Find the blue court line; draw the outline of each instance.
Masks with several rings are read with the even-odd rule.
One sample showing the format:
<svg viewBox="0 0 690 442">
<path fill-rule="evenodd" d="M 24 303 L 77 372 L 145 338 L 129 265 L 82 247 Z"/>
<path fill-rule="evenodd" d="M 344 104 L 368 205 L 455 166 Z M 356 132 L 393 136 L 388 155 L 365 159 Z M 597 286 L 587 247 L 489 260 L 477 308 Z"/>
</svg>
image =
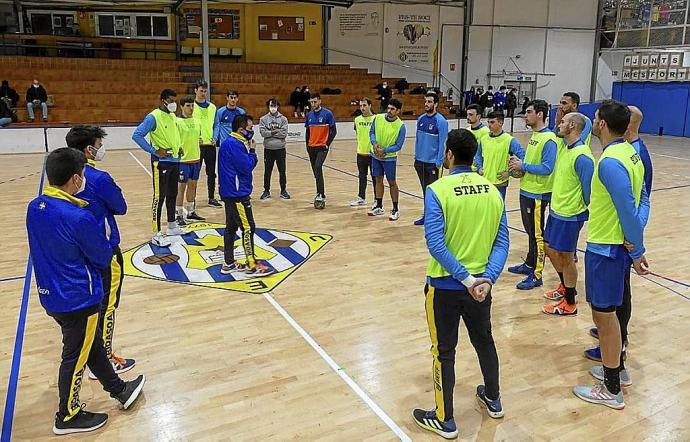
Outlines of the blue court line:
<svg viewBox="0 0 690 442">
<path fill-rule="evenodd" d="M 667 289 L 673 293 L 682 297 L 685 299 L 690 301 L 690 297 L 687 296 L 671 288 L 649 278 L 644 275 L 639 275 L 635 272 L 631 273 Z M 682 282 L 671 279 L 655 273 L 649 273 L 652 275 L 683 286 L 690 288 L 690 285 Z M 324 164 L 324 167 L 353 177 L 359 177 L 356 174 L 343 170 Z M 419 199 L 423 199 L 421 196 L 398 189 L 400 193 Z M 306 161 L 310 160 L 308 158 L 293 154 L 288 152 L 287 155 L 289 155 Z M 508 228 L 521 233 L 526 234 L 526 231 L 509 225 Z M 653 192 L 673 189 L 671 188 L 661 188 L 663 189 L 653 190 Z M 686 187 L 690 187 L 690 185 L 686 185 L 682 186 L 677 186 L 672 188 Z M 513 212 L 518 211 L 521 209 L 513 209 L 506 212 Z M 578 249 L 579 252 L 584 253 L 587 251 Z"/>
<path fill-rule="evenodd" d="M 0 437 L 0 442 L 10 442 L 12 429 L 16 396 L 18 385 L 20 365 L 28 308 L 29 294 L 32 276 L 32 259 L 29 253 L 24 281 L 23 293 L 18 320 L 15 341 L 9 378 L 3 418 L 2 431 Z M 45 158 L 44 158 L 39 185 L 38 194 L 39 196 L 43 189 L 45 173 Z"/>
<path fill-rule="evenodd" d="M 8 282 L 17 280 L 25 278 L 25 276 L 14 276 L 16 277 L 12 277 L 4 278 L 0 279 L 0 283 L 4 282 Z"/>
</svg>

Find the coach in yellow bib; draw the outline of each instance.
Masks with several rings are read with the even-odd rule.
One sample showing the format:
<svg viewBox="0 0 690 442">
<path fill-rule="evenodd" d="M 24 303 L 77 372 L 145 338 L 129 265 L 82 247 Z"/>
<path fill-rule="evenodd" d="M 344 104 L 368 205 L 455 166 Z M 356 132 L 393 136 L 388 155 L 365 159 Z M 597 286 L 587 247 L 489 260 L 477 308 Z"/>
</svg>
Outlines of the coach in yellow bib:
<svg viewBox="0 0 690 442">
<path fill-rule="evenodd" d="M 459 323 L 462 318 L 478 357 L 485 383 L 476 388 L 477 399 L 493 418 L 503 417 L 503 411 L 500 400 L 498 359 L 491 329 L 491 289 L 501 273 L 507 258 L 509 242 L 504 203 L 499 191 L 491 182 L 470 169 L 477 150 L 477 141 L 467 129 L 457 129 L 449 132 L 446 146 L 445 165 L 451 172 L 428 186 L 425 195 L 425 236 L 430 255 L 425 288 L 427 318 L 432 344 L 434 385 L 436 408 L 431 410 L 414 409 L 414 421 L 421 427 L 447 438 L 457 437 L 458 432 L 453 413 L 454 367 Z"/>
<path fill-rule="evenodd" d="M 162 230 L 160 221 L 162 208 L 165 203 L 167 214 L 167 235 L 180 235 L 184 232 L 176 225 L 176 201 L 178 189 L 179 161 L 182 154 L 182 144 L 179 134 L 176 120 L 177 102 L 177 93 L 171 89 L 164 89 L 160 95 L 161 104 L 146 116 L 142 123 L 135 129 L 132 138 L 142 149 L 150 154 L 153 180 L 152 226 L 154 235 L 151 241 L 154 245 L 165 247 L 171 244 Z M 150 142 L 145 139 L 148 134 Z"/>
<path fill-rule="evenodd" d="M 510 160 L 509 166 L 511 173 L 525 173 L 521 180 L 520 193 L 520 204 L 523 226 L 529 237 L 529 249 L 525 262 L 520 265 L 513 266 L 508 269 L 511 273 L 527 275 L 525 279 L 517 285 L 518 289 L 527 290 L 542 286 L 542 273 L 545 261 L 545 253 L 543 236 L 545 222 L 544 218 L 545 210 L 550 201 L 553 183 L 553 171 L 556 165 L 557 153 L 556 135 L 546 125 L 546 118 L 549 112 L 548 104 L 542 100 L 535 100 L 529 103 L 525 115 L 525 122 L 533 131 L 531 138 L 527 146 L 524 161 L 515 157 Z"/>
</svg>

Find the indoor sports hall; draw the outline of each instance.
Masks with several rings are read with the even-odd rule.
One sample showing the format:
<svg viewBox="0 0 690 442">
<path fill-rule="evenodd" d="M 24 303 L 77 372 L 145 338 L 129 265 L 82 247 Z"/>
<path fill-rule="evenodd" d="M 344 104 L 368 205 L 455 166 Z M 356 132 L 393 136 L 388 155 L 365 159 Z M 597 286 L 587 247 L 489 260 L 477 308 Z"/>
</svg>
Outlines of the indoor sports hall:
<svg viewBox="0 0 690 442">
<path fill-rule="evenodd" d="M 2 440 L 335 440 L 651 440 L 690 440 L 690 375 L 686 368 L 690 311 L 690 171 L 690 6 L 686 0 L 364 1 L 28 1 L 0 2 L 0 163 L 4 234 L 0 249 L 0 381 Z M 554 268 L 559 192 L 582 195 L 580 226 L 566 260 L 577 276 Z M 127 210 L 105 208 L 100 221 L 93 208 L 116 187 Z M 185 198 L 168 207 L 163 201 L 166 172 L 176 193 L 186 185 Z M 427 145 L 435 145 L 431 183 L 419 174 Z M 194 122 L 193 150 L 183 145 L 178 119 Z M 495 167 L 506 174 L 501 180 L 489 173 L 492 147 L 505 147 Z M 529 175 L 553 176 L 553 188 L 528 188 Z M 574 149 L 584 149 L 592 163 L 586 184 L 583 173 Z M 601 227 L 615 225 L 621 233 L 614 241 L 599 240 Z M 196 112 L 215 104 L 206 134 Z M 620 275 L 601 259 L 601 245 L 609 247 L 608 261 L 623 262 Z M 498 367 L 499 398 L 490 398 L 491 372 Z M 438 246 L 462 269 L 462 277 L 447 268 Z M 610 178 L 608 166 L 616 160 L 625 182 Z M 457 330 L 457 349 L 438 343 Z M 498 361 L 487 363 L 487 347 L 495 346 Z M 483 253 L 481 271 L 468 262 Z M 623 300 L 599 301 L 621 290 Z M 90 257 L 107 253 L 106 267 Z M 366 187 L 360 189 L 363 157 Z M 188 188 L 198 181 L 194 202 Z M 249 174 L 237 172 L 249 160 Z"/>
</svg>

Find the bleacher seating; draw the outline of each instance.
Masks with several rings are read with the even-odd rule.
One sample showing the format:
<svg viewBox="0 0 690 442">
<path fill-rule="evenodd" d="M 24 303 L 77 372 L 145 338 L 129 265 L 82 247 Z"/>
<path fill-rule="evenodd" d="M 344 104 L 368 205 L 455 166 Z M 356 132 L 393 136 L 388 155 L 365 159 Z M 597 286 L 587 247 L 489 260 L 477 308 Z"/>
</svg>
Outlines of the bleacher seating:
<svg viewBox="0 0 690 442">
<path fill-rule="evenodd" d="M 18 110 L 20 121 L 26 120 L 24 94 L 33 78 L 38 78 L 55 100 L 55 105 L 50 111 L 50 123 L 137 123 L 159 103 L 159 93 L 164 88 L 174 88 L 180 97 L 190 92 L 193 81 L 201 76 L 197 61 L 98 59 L 2 56 L 0 60 L 0 79 L 7 79 L 20 95 Z M 288 104 L 290 94 L 296 86 L 308 84 L 312 92 L 321 90 L 325 87 L 342 89 L 342 95 L 322 95 L 323 105 L 332 109 L 338 121 L 351 121 L 355 107 L 350 104 L 353 99 L 364 96 L 375 100 L 377 96 L 374 86 L 383 81 L 381 75 L 368 73 L 365 69 L 356 69 L 343 65 L 244 64 L 227 61 L 215 61 L 211 64 L 213 101 L 219 107 L 226 103 L 225 92 L 230 89 L 240 91 L 240 105 L 257 118 L 266 112 L 265 101 L 272 96 L 279 97 L 283 112 L 292 122 L 303 121 L 292 116 L 292 109 Z M 404 102 L 404 111 L 413 111 L 413 115 L 404 118 L 416 118 L 423 110 L 423 98 L 418 95 L 395 96 Z M 397 79 L 387 79 L 391 86 Z M 417 84 L 410 84 L 411 90 Z M 373 106 L 378 109 L 378 101 Z"/>
</svg>

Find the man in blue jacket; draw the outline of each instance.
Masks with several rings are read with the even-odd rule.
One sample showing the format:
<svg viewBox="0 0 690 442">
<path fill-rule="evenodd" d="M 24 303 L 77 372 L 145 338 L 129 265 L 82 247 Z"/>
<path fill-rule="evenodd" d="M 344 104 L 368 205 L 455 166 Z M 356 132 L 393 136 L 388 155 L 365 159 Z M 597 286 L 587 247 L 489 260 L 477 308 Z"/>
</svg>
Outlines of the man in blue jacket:
<svg viewBox="0 0 690 442">
<path fill-rule="evenodd" d="M 424 105 L 425 113 L 418 117 L 415 143 L 414 166 L 424 193 L 427 187 L 438 179 L 442 168 L 445 149 L 445 145 L 448 134 L 448 125 L 447 121 L 442 114 L 438 113 L 438 106 L 439 100 L 438 95 L 432 92 L 428 92 L 425 96 L 424 101 Z M 424 220 L 423 216 L 414 222 L 414 225 L 424 225 Z"/>
<path fill-rule="evenodd" d="M 106 149 L 103 143 L 106 132 L 100 127 L 95 126 L 77 125 L 72 128 L 66 136 L 67 145 L 84 153 L 87 163 L 84 172 L 87 182 L 85 190 L 76 195 L 89 203 L 86 207 L 95 217 L 99 227 L 106 235 L 112 249 L 113 256 L 110 266 L 101 272 L 104 295 L 99 317 L 99 325 L 102 330 L 102 338 L 106 353 L 111 362 L 116 373 L 123 373 L 131 369 L 135 364 L 135 360 L 123 358 L 113 354 L 113 347 L 112 343 L 115 329 L 115 311 L 119 306 L 122 284 L 124 278 L 123 267 L 123 257 L 119 246 L 120 240 L 119 230 L 114 216 L 123 216 L 127 211 L 127 204 L 120 189 L 108 172 L 96 169 L 96 163 L 102 161 L 106 153 Z M 96 376 L 89 372 L 89 378 L 95 380 Z"/>
<path fill-rule="evenodd" d="M 274 270 L 256 260 L 254 250 L 254 242 L 255 224 L 252 211 L 250 195 L 253 189 L 253 171 L 257 164 L 253 126 L 253 116 L 242 114 L 235 117 L 232 123 L 232 132 L 229 136 L 221 145 L 218 158 L 219 192 L 225 206 L 226 224 L 224 236 L 224 247 L 225 261 L 221 268 L 221 273 L 227 275 L 235 273 L 242 273 L 252 277 L 261 277 L 273 274 Z M 236 262 L 234 256 L 234 235 L 238 228 L 241 230 L 241 240 L 247 263 Z"/>
<path fill-rule="evenodd" d="M 87 180 L 84 175 L 85 155 L 72 148 L 61 148 L 54 151 L 47 157 L 45 169 L 49 184 L 40 196 L 29 202 L 26 223 L 30 250 L 40 302 L 49 316 L 53 317 L 60 326 L 62 334 L 62 357 L 58 378 L 59 406 L 53 430 L 57 435 L 92 431 L 104 426 L 108 418 L 106 413 L 93 413 L 85 411 L 79 397 L 85 366 L 88 365 L 111 397 L 117 399 L 126 410 L 137 400 L 144 386 L 145 378 L 142 374 L 134 381 L 125 382 L 115 373 L 100 339 L 95 338 L 102 335 L 98 320 L 103 294 L 101 272 L 111 266 L 112 250 L 104 232 L 91 212 L 84 209 L 89 203 L 73 195 L 85 190 Z"/>
</svg>

